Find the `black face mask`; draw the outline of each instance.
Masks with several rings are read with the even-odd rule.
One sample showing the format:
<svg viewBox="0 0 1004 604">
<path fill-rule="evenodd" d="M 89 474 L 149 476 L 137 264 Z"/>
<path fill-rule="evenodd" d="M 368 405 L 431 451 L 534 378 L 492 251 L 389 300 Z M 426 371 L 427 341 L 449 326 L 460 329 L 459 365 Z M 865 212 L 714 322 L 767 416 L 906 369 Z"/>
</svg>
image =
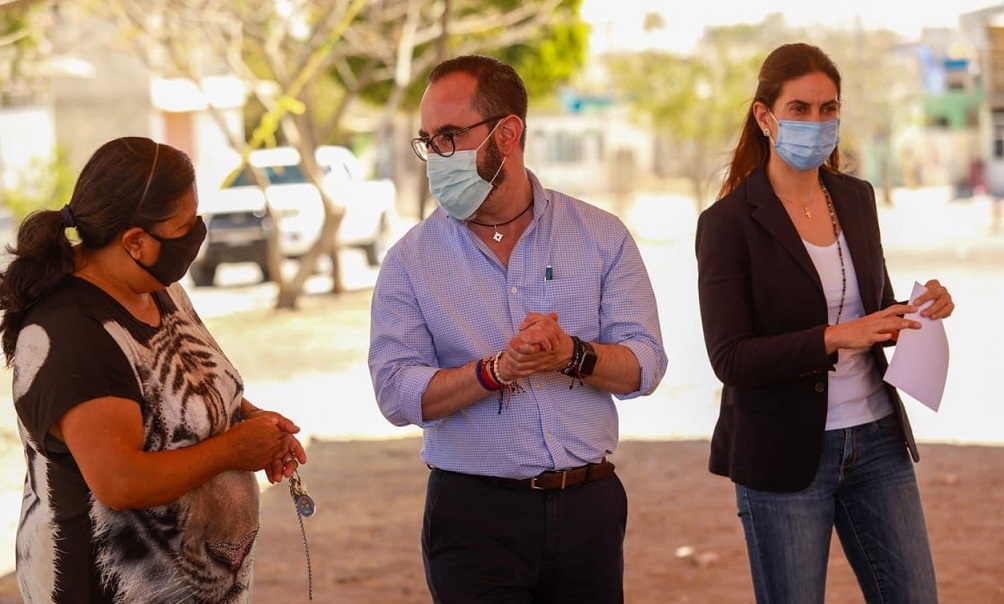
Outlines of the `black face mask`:
<svg viewBox="0 0 1004 604">
<path fill-rule="evenodd" d="M 201 216 L 200 216 L 189 232 L 182 236 L 175 238 L 163 238 L 147 231 L 150 236 L 160 242 L 161 246 L 158 258 L 152 266 L 145 266 L 133 257 L 134 261 L 166 287 L 181 280 L 198 254 L 207 233 L 207 228 Z"/>
</svg>

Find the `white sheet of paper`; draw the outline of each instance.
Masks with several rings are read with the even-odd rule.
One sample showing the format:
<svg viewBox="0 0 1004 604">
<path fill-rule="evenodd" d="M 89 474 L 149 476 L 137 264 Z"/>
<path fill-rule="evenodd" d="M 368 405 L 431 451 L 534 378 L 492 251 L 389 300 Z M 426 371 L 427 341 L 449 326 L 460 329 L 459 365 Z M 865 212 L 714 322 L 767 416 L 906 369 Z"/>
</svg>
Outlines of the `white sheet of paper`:
<svg viewBox="0 0 1004 604">
<path fill-rule="evenodd" d="M 918 321 L 922 326 L 919 330 L 907 329 L 900 332 L 890 364 L 884 376 L 885 381 L 901 390 L 926 406 L 937 412 L 940 406 L 946 382 L 949 362 L 949 349 L 947 336 L 941 319 L 933 320 L 920 316 L 920 312 L 934 302 L 932 301 L 919 308 L 918 312 L 906 315 L 906 318 Z M 925 292 L 927 288 L 916 282 L 910 297 L 911 302 Z"/>
</svg>

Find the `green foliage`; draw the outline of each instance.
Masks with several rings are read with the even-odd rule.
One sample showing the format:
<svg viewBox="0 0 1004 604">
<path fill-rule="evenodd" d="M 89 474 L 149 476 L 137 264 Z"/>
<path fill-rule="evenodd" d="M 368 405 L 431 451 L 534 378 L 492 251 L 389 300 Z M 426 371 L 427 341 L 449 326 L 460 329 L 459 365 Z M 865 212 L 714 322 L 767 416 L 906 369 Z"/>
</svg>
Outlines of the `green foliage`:
<svg viewBox="0 0 1004 604">
<path fill-rule="evenodd" d="M 446 41 L 444 58 L 455 56 L 459 52 L 483 54 L 501 59 L 511 64 L 523 78 L 531 98 L 553 94 L 560 85 L 569 81 L 585 64 L 588 48 L 589 27 L 580 17 L 582 0 L 563 0 L 551 19 L 530 39 L 510 44 L 499 43 L 499 39 L 507 32 L 501 18 L 499 26 L 475 33 L 452 33 Z M 485 19 L 532 5 L 542 5 L 544 0 L 468 0 L 455 2 L 451 22 L 455 24 L 468 19 Z M 413 64 L 426 66 L 413 74 L 401 105 L 406 108 L 416 108 L 426 85 L 428 73 L 434 65 L 439 41 L 433 40 L 415 47 Z M 361 97 L 374 104 L 383 104 L 389 99 L 396 84 L 392 80 L 386 78 L 374 81 L 361 90 Z M 379 59 L 371 56 L 355 56 L 348 59 L 352 74 L 365 72 L 368 66 Z M 331 77 L 342 86 L 349 86 L 338 71 L 331 70 Z M 395 32 L 387 31 L 388 39 L 395 39 Z"/>
<path fill-rule="evenodd" d="M 406 146 L 391 142 L 398 113 L 414 111 L 427 74 L 438 58 L 463 53 L 492 53 L 510 60 L 523 74 L 532 95 L 554 90 L 558 83 L 565 81 L 585 62 L 587 29 L 578 14 L 582 0 L 447 0 L 432 2 L 417 0 L 345 0 L 335 3 L 318 0 L 279 2 L 272 0 L 200 0 L 150 3 L 145 0 L 89 0 L 97 11 L 112 14 L 129 25 L 149 65 L 185 77 L 198 81 L 211 69 L 228 70 L 241 78 L 253 98 L 245 111 L 245 141 L 232 140 L 231 144 L 242 151 L 279 142 L 294 145 L 308 158 L 319 143 L 353 144 L 359 132 L 372 132 L 379 173 L 393 171 L 395 153 L 410 153 Z M 321 238 L 290 283 L 280 282 L 279 307 L 293 303 L 305 280 L 314 255 L 329 253 L 330 238 Z M 339 227 L 340 212 L 327 213 L 324 228 L 334 234 Z M 341 276 L 333 275 L 336 290 L 341 287 Z"/>
<path fill-rule="evenodd" d="M 681 140 L 697 139 L 708 142 L 721 141 L 736 133 L 754 94 L 760 64 L 777 42 L 775 16 L 771 15 L 760 25 L 742 24 L 707 28 L 695 52 L 689 55 L 678 55 L 665 51 L 649 51 L 638 54 L 612 57 L 608 67 L 616 88 L 624 90 L 639 116 L 648 119 L 654 127 Z"/>
<path fill-rule="evenodd" d="M 539 39 L 529 43 L 515 45 L 503 48 L 494 56 L 511 64 L 522 77 L 526 85 L 531 99 L 553 93 L 558 86 L 569 81 L 584 66 L 588 47 L 589 28 L 578 16 L 582 0 L 570 0 L 562 4 L 575 16 L 571 20 L 557 20 L 551 23 L 542 31 Z"/>
<path fill-rule="evenodd" d="M 17 175 L 18 185 L 4 190 L 3 197 L 4 201 L 18 220 L 39 209 L 57 209 L 69 201 L 78 175 L 70 163 L 68 153 L 61 147 L 56 147 L 51 158 L 34 158 L 23 172 Z"/>
<path fill-rule="evenodd" d="M 22 11 L 4 11 L 0 16 L 0 33 L 4 38 L 15 37 L 15 39 L 19 39 L 17 35 L 27 29 L 29 24 L 26 13 Z"/>
<path fill-rule="evenodd" d="M 37 93 L 44 87 L 44 83 L 37 76 L 37 65 L 52 48 L 44 39 L 49 12 L 48 3 L 37 2 L 20 2 L 5 6 L 0 2 L 0 72 L 4 72 L 4 79 L 0 83 L 0 105 L 5 105 L 20 101 Z"/>
<path fill-rule="evenodd" d="M 635 120 L 651 128 L 670 146 L 673 165 L 660 166 L 660 172 L 691 178 L 696 199 L 704 201 L 718 171 L 724 166 L 729 148 L 738 133 L 756 85 L 756 75 L 764 54 L 738 42 L 744 39 L 745 30 L 741 30 L 733 37 L 706 38 L 706 46 L 692 56 L 681 56 L 665 51 L 651 51 L 609 57 L 608 67 L 615 89 L 619 90 L 633 110 Z"/>
<path fill-rule="evenodd" d="M 683 56 L 664 51 L 653 51 L 609 57 L 608 68 L 616 89 L 620 90 L 640 121 L 646 122 L 658 130 L 681 140 L 699 140 L 709 142 L 721 142 L 737 130 L 756 85 L 756 75 L 764 54 L 723 41 L 715 41 L 694 56 Z"/>
<path fill-rule="evenodd" d="M 769 52 L 783 43 L 807 41 L 822 48 L 837 64 L 842 74 L 841 142 L 842 170 L 857 170 L 865 178 L 887 186 L 895 167 L 889 164 L 895 132 L 910 128 L 911 111 L 904 110 L 923 97 L 916 78 L 909 74 L 916 59 L 906 56 L 897 36 L 893 32 L 789 27 L 780 13 L 766 15 L 761 23 L 707 28 L 694 55 L 682 56 L 653 51 L 610 57 L 607 66 L 613 80 L 613 88 L 622 91 L 622 99 L 631 106 L 636 120 L 651 127 L 669 147 L 672 166 L 660 166 L 663 172 L 687 176 L 693 181 L 696 198 L 701 199 L 708 186 L 717 189 L 716 179 L 727 162 L 755 90 L 760 65 Z"/>
</svg>

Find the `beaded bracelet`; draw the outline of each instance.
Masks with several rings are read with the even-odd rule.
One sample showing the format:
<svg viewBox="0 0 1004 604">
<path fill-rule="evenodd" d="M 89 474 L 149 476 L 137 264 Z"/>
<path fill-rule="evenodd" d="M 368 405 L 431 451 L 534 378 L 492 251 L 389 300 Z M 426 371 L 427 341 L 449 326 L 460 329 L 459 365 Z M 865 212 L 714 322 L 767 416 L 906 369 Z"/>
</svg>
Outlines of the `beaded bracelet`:
<svg viewBox="0 0 1004 604">
<path fill-rule="evenodd" d="M 507 393 L 510 400 L 514 394 L 525 391 L 521 385 L 515 380 L 505 380 L 499 375 L 498 367 L 503 350 L 493 356 L 487 356 L 477 361 L 476 368 L 476 376 L 480 385 L 486 390 L 498 393 L 499 408 L 497 413 L 501 414 L 503 408 L 508 408 Z"/>
<path fill-rule="evenodd" d="M 493 357 L 486 357 L 479 360 L 476 367 L 476 373 L 479 383 L 485 390 L 492 391 L 497 391 L 502 389 L 503 385 L 497 382 L 494 378 L 489 368 L 494 359 Z"/>
<path fill-rule="evenodd" d="M 577 368 L 580 361 L 582 352 L 580 344 L 580 340 L 576 335 L 571 337 L 573 344 L 573 352 L 571 357 L 564 369 L 560 371 L 562 373 L 567 376 L 573 377 L 577 377 Z"/>
<path fill-rule="evenodd" d="M 578 371 L 578 368 L 583 356 L 584 348 L 580 339 L 576 336 L 572 336 L 573 344 L 573 352 L 572 356 L 564 369 L 559 372 L 572 378 L 569 389 L 574 387 L 576 380 L 578 380 L 580 386 L 583 385 L 582 378 Z"/>
<path fill-rule="evenodd" d="M 492 372 L 492 376 L 495 380 L 497 382 L 503 386 L 508 386 L 516 382 L 513 380 L 506 380 L 501 377 L 498 371 L 501 357 L 504 351 L 500 351 L 495 356 L 490 366 Z"/>
<path fill-rule="evenodd" d="M 498 413 L 501 414 L 503 408 L 508 408 L 509 401 L 513 395 L 525 391 L 516 379 L 506 380 L 501 377 L 498 368 L 504 350 L 499 352 L 487 362 L 487 367 L 494 381 L 501 385 L 498 391 L 498 396 L 499 406 Z M 509 400 L 506 400 L 505 394 L 509 393 Z"/>
</svg>

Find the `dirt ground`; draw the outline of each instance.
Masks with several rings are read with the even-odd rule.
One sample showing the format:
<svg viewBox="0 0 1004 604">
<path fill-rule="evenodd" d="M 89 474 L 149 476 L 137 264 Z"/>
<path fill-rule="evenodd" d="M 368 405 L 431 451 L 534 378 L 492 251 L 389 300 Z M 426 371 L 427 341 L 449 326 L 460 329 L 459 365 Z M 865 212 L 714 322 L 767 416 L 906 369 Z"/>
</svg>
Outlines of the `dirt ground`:
<svg viewBox="0 0 1004 604">
<path fill-rule="evenodd" d="M 302 475 L 317 506 L 316 514 L 304 522 L 312 572 L 313 601 L 325 604 L 417 604 L 430 602 L 424 581 L 419 542 L 427 468 L 418 460 L 419 438 L 371 441 L 313 441 L 309 447 L 310 461 Z M 629 493 L 629 517 L 625 548 L 625 587 L 628 604 L 712 603 L 752 603 L 751 586 L 741 531 L 728 481 L 705 472 L 706 441 L 623 442 L 611 458 Z M 941 602 L 948 604 L 988 604 L 1004 602 L 1004 579 L 999 570 L 1004 554 L 1004 481 L 999 470 L 1004 466 L 1004 447 L 922 445 L 923 461 L 917 466 L 937 568 Z M 269 603 L 308 602 L 308 572 L 300 528 L 288 490 L 282 485 L 265 490 L 255 572 L 255 602 Z M 833 547 L 826 600 L 834 604 L 862 602 L 856 584 L 837 544 Z M 20 602 L 12 575 L 0 579 L 0 604 Z"/>
<path fill-rule="evenodd" d="M 391 440 L 311 441 L 302 475 L 317 505 L 317 513 L 304 521 L 312 571 L 313 601 L 325 604 L 405 604 L 430 602 L 422 568 L 419 540 L 427 470 L 418 457 L 421 442 L 417 437 Z M 741 527 L 735 512 L 731 483 L 706 471 L 707 441 L 633 441 L 623 441 L 611 458 L 628 491 L 629 505 L 625 574 L 626 600 L 631 604 L 710 603 L 718 604 L 748 603 L 753 601 Z M 943 604 L 1004 604 L 1004 577 L 999 570 L 1004 554 L 1004 447 L 921 444 L 922 463 L 916 465 L 926 510 Z M 206 322 L 245 376 L 259 379 L 290 378 L 298 369 L 365 360 L 369 292 L 351 292 L 341 296 L 308 298 L 299 312 L 248 311 Z M 308 602 L 308 572 L 300 526 L 286 486 L 265 489 L 255 571 L 255 602 L 268 603 Z M 834 538 L 826 601 L 836 604 L 862 602 L 852 574 Z M 12 575 L 0 578 L 0 604 L 21 602 Z M 337 338 L 320 327 L 337 322 Z"/>
<path fill-rule="evenodd" d="M 316 515 L 304 521 L 313 575 L 313 601 L 328 603 L 429 603 L 424 580 L 419 541 L 427 470 L 417 457 L 422 442 L 416 438 L 387 441 L 316 441 L 309 448 L 310 461 L 303 474 L 317 505 Z M 629 517 L 625 548 L 625 599 L 632 604 L 704 603 L 727 604 L 753 602 L 741 527 L 735 511 L 730 483 L 705 471 L 708 444 L 704 441 L 624 441 L 611 458 L 629 493 Z M 998 470 L 1004 466 L 1004 448 L 924 444 L 917 469 L 927 513 L 942 603 L 985 604 L 1004 601 L 1004 580 L 999 571 L 1004 548 L 1004 514 L 1004 483 Z M 265 492 L 255 574 L 255 600 L 263 602 L 308 602 L 308 580 L 302 537 L 287 488 L 276 488 Z M 826 601 L 836 604 L 862 602 L 855 580 L 834 538 Z"/>
</svg>

